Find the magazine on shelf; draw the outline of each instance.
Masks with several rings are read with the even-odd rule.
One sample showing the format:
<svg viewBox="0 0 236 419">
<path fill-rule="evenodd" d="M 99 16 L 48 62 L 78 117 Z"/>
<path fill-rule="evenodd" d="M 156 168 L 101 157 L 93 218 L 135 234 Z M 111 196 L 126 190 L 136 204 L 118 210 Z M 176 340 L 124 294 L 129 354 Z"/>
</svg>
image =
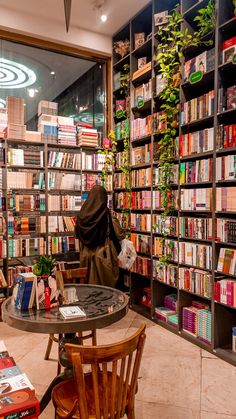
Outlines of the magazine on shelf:
<svg viewBox="0 0 236 419">
<path fill-rule="evenodd" d="M 66 319 L 72 319 L 78 317 L 86 317 L 86 313 L 80 308 L 77 306 L 68 306 L 66 307 L 60 307 L 59 310 L 62 316 Z"/>
</svg>

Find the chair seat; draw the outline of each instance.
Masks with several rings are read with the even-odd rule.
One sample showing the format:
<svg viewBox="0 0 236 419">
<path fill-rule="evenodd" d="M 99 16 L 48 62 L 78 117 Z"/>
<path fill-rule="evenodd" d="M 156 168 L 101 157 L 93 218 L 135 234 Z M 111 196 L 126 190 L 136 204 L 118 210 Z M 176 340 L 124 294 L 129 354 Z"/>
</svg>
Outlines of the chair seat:
<svg viewBox="0 0 236 419">
<path fill-rule="evenodd" d="M 75 402 L 78 397 L 76 380 L 70 379 L 59 384 L 54 388 L 52 396 L 52 400 L 58 411 L 68 414 L 71 410 Z M 91 373 L 84 374 L 86 390 L 86 395 L 89 417 L 91 419 L 96 419 L 95 408 L 93 393 L 93 382 Z M 102 373 L 98 373 L 98 385 L 99 397 L 100 401 L 104 400 L 103 399 Z M 108 381 L 107 386 L 109 393 L 109 397 L 110 399 L 110 394 L 112 374 L 108 371 Z M 78 409 L 72 417 L 71 415 L 71 419 L 80 419 L 80 415 Z M 103 403 L 101 401 L 101 414 L 103 413 Z M 116 401 L 118 398 L 118 393 L 116 396 Z M 112 405 L 109 401 L 108 406 Z M 128 387 L 128 394 L 129 392 L 129 385 Z M 109 418 L 110 416 L 109 412 L 108 414 Z M 119 377 L 116 378 L 119 379 Z"/>
</svg>

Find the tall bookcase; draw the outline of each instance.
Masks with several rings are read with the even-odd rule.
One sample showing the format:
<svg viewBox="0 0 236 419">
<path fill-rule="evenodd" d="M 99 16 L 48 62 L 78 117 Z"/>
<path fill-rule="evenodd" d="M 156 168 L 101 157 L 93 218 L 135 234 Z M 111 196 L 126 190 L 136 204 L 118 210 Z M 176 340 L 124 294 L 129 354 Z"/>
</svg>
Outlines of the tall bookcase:
<svg viewBox="0 0 236 419">
<path fill-rule="evenodd" d="M 162 120 L 155 114 L 161 111 L 161 102 L 157 85 L 160 72 L 156 58 L 159 42 L 154 15 L 176 7 L 176 1 L 153 0 L 113 37 L 113 42 L 129 39 L 131 49 L 122 59 L 113 52 L 114 106 L 114 123 L 120 152 L 124 148 L 117 124 L 128 116 L 130 125 L 131 202 L 127 202 L 129 195 L 122 186 L 122 174 L 115 168 L 115 209 L 119 215 L 126 207 L 130 209 L 132 239 L 136 244 L 138 256 L 134 270 L 130 274 L 131 307 L 166 328 L 231 363 L 236 365 L 236 355 L 232 350 L 232 327 L 236 327 L 236 299 L 233 294 L 236 278 L 234 267 L 235 235 L 234 231 L 236 208 L 233 197 L 236 191 L 236 167 L 235 163 L 236 149 L 236 132 L 230 126 L 235 123 L 236 110 L 235 95 L 227 89 L 236 85 L 235 59 L 236 45 L 224 60 L 222 50 L 227 48 L 227 41 L 236 35 L 236 21 L 232 0 L 215 0 L 216 18 L 215 30 L 205 36 L 205 40 L 212 39 L 212 44 L 203 43 L 185 49 L 181 68 L 179 135 L 173 148 L 174 177 L 172 183 L 175 208 L 169 220 L 172 230 L 166 238 L 167 247 L 171 242 L 171 259 L 162 274 L 157 264 L 163 250 L 159 241 L 162 235 L 157 227 L 162 211 L 158 194 L 158 168 L 157 151 L 160 138 L 159 125 Z M 208 0 L 185 0 L 178 5 L 183 18 L 181 30 L 187 28 L 191 34 L 196 30 L 195 18 L 199 10 L 208 4 Z M 155 308 L 164 306 L 172 294 L 176 295 L 178 315 L 173 322 L 156 315 Z M 207 51 L 207 68 L 203 68 L 203 76 L 195 83 L 190 79 L 192 59 Z M 128 63 L 130 69 L 129 100 L 124 101 L 126 95 L 119 85 L 119 74 Z M 141 57 L 146 57 L 146 70 L 135 74 Z M 140 99 L 136 89 L 143 86 L 147 96 Z M 126 106 L 126 113 L 117 113 L 117 108 Z M 139 47 L 134 41 L 143 37 Z M 196 318 L 203 326 L 200 331 Z M 138 120 L 147 117 L 146 123 Z M 190 329 L 198 326 L 198 332 Z M 228 103 L 226 96 L 232 94 Z M 148 91 L 151 85 L 151 97 Z M 146 147 L 143 151 L 138 147 Z"/>
</svg>

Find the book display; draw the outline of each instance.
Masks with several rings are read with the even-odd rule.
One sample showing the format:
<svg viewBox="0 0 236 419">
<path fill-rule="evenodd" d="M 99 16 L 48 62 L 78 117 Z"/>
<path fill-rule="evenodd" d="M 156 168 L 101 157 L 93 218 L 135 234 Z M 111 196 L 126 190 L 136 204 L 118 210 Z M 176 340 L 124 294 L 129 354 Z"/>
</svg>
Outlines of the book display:
<svg viewBox="0 0 236 419">
<path fill-rule="evenodd" d="M 28 265 L 33 262 L 26 258 L 52 254 L 56 259 L 66 258 L 78 260 L 79 244 L 74 232 L 77 213 L 86 199 L 89 191 L 94 185 L 101 182 L 101 174 L 104 163 L 105 155 L 99 154 L 98 139 L 98 132 L 90 125 L 81 123 L 75 124 L 74 119 L 70 117 L 58 116 L 58 106 L 56 102 L 40 101 L 38 105 L 38 131 L 27 131 L 24 122 L 24 99 L 8 96 L 5 111 L 1 109 L 0 120 L 1 150 L 0 186 L 1 190 L 0 203 L 2 214 L 0 221 L 0 255 L 5 279 L 0 281 L 0 303 L 10 292 L 14 281 L 15 269 L 22 257 Z M 111 175 L 109 175 L 106 186 L 109 192 L 112 188 Z"/>
<path fill-rule="evenodd" d="M 236 223 L 234 219 L 236 211 L 236 127 L 235 123 L 236 107 L 236 73 L 234 68 L 236 53 L 236 22 L 232 0 L 199 1 L 195 0 L 180 1 L 179 6 L 172 0 L 164 2 L 153 0 L 113 37 L 114 42 L 130 39 L 131 51 L 121 58 L 113 55 L 113 79 L 118 80 L 125 66 L 129 68 L 126 96 L 120 85 L 119 99 L 123 101 L 123 115 L 121 119 L 116 111 L 114 118 L 116 137 L 119 145 L 124 131 L 124 119 L 129 132 L 130 156 L 130 193 L 125 186 L 125 176 L 122 170 L 123 159 L 122 148 L 116 156 L 114 206 L 120 220 L 124 220 L 124 212 L 129 214 L 127 223 L 131 232 L 131 238 L 138 255 L 129 279 L 132 308 L 163 326 L 229 362 L 236 365 L 236 357 L 232 345 L 232 336 L 236 337 L 236 287 Z M 180 101 L 178 105 L 178 122 L 172 125 L 178 134 L 173 142 L 172 167 L 168 179 L 163 176 L 163 166 L 160 162 L 160 146 L 164 132 L 168 127 L 168 120 L 162 94 L 168 83 L 168 78 L 164 76 L 157 57 L 161 50 L 160 28 L 165 28 L 175 7 L 182 18 L 181 26 L 182 34 L 187 29 L 191 35 L 199 30 L 198 12 L 212 6 L 212 16 L 217 18 L 212 28 L 203 34 L 198 43 L 187 46 L 183 51 L 180 72 L 173 81 L 177 87 L 180 82 Z M 168 215 L 163 218 L 165 198 L 159 187 L 167 180 L 169 184 L 168 201 L 172 209 Z M 118 90 L 114 89 L 114 105 L 117 97 Z M 139 63 L 145 58 L 141 69 Z M 163 256 L 168 261 L 163 264 Z"/>
</svg>

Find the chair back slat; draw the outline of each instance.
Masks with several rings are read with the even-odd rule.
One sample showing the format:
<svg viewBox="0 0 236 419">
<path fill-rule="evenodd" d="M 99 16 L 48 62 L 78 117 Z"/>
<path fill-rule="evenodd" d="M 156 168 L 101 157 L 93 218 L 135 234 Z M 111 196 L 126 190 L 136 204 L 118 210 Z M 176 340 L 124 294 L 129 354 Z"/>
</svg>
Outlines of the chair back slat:
<svg viewBox="0 0 236 419">
<path fill-rule="evenodd" d="M 73 366 L 75 370 L 75 376 L 83 374 L 83 365 L 89 364 L 91 368 L 92 384 L 87 381 L 86 374 L 84 380 L 77 380 L 78 386 L 84 383 L 78 391 L 80 410 L 80 415 L 81 419 L 88 419 L 91 417 L 98 419 L 117 419 L 123 417 L 126 411 L 127 407 L 133 409 L 135 392 L 137 389 L 137 380 L 145 338 L 145 325 L 142 325 L 134 335 L 120 342 L 114 344 L 97 346 L 86 346 L 69 344 L 65 344 L 68 359 L 72 361 Z M 81 392 L 86 392 L 87 389 L 87 397 L 82 397 Z M 74 354 L 80 354 L 79 358 L 75 361 Z M 92 415 L 86 416 L 88 411 Z M 81 364 L 78 369 L 78 362 Z M 93 399 L 88 401 L 88 394 L 89 394 L 89 399 Z M 82 399 L 82 406 L 80 403 Z M 86 407 L 83 405 L 87 403 Z"/>
<path fill-rule="evenodd" d="M 89 418 L 87 404 L 86 395 L 85 378 L 84 380 L 83 367 L 81 361 L 81 357 L 79 353 L 76 353 L 72 354 L 72 361 L 74 366 L 74 370 L 77 387 L 78 391 L 79 399 L 79 411 L 81 419 L 87 419 Z"/>
<path fill-rule="evenodd" d="M 91 365 L 92 373 L 93 384 L 94 400 L 95 407 L 96 419 L 101 419 L 100 407 L 99 396 L 99 391 L 98 372 L 98 365 L 96 362 Z"/>
<path fill-rule="evenodd" d="M 102 369 L 103 387 L 103 413 L 104 419 L 108 419 L 108 415 L 109 397 L 109 389 L 108 376 L 107 365 L 106 363 L 102 363 Z"/>
<path fill-rule="evenodd" d="M 64 284 L 68 284 L 77 283 L 83 284 L 87 283 L 87 275 L 88 269 L 86 268 L 77 268 L 75 269 L 70 269 L 58 271 L 55 273 L 58 286 L 61 289 L 63 289 Z"/>
</svg>

